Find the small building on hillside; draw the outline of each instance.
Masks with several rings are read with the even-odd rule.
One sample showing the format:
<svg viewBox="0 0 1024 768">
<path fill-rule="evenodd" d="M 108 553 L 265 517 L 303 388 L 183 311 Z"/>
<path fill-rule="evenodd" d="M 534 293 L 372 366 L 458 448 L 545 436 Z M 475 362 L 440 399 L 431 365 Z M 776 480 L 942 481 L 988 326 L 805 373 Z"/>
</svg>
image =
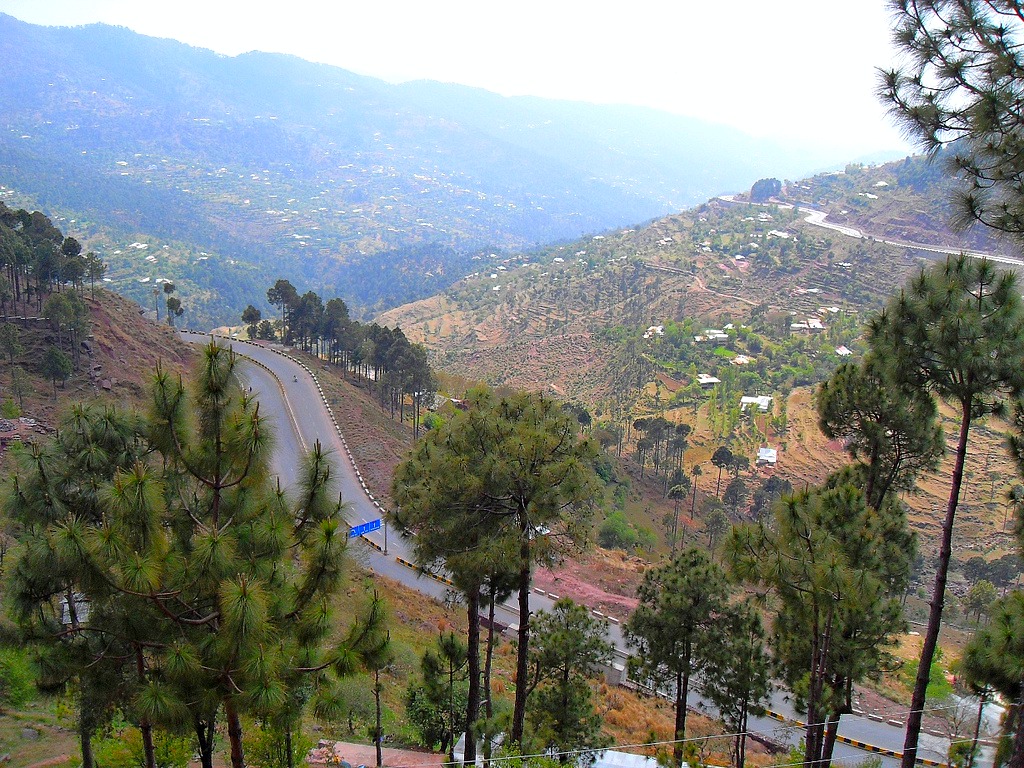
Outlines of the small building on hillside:
<svg viewBox="0 0 1024 768">
<path fill-rule="evenodd" d="M 699 337 L 695 335 L 695 340 L 702 341 L 721 341 L 728 340 L 729 336 L 723 329 L 706 329 Z"/>
<path fill-rule="evenodd" d="M 777 449 L 766 447 L 759 448 L 756 460 L 756 465 L 761 466 L 774 466 L 777 462 Z"/>
<path fill-rule="evenodd" d="M 741 409 L 745 411 L 750 406 L 755 405 L 759 412 L 766 413 L 772 405 L 772 397 L 767 395 L 762 395 L 758 396 L 742 396 L 740 401 Z"/>
<path fill-rule="evenodd" d="M 709 374 L 698 374 L 698 384 L 703 387 L 712 386 L 721 382 L 719 378 Z"/>
</svg>

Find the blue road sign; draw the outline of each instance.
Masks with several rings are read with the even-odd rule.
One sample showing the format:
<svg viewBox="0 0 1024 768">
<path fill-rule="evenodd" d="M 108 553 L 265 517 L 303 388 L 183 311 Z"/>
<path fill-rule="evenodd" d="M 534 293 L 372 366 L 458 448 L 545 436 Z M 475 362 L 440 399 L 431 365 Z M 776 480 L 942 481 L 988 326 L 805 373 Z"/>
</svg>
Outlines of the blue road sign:
<svg viewBox="0 0 1024 768">
<path fill-rule="evenodd" d="M 370 532 L 378 530 L 382 527 L 382 519 L 378 518 L 378 519 L 361 524 L 351 528 L 349 535 L 350 538 L 358 537 Z"/>
</svg>

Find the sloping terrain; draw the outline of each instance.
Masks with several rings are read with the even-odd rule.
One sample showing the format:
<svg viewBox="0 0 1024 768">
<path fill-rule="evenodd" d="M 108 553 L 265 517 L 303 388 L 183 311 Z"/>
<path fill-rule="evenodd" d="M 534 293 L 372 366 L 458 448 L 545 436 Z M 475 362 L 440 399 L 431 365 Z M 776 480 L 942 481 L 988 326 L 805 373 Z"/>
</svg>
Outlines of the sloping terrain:
<svg viewBox="0 0 1024 768">
<path fill-rule="evenodd" d="M 445 293 L 380 315 L 378 323 L 401 326 L 409 338 L 427 344 L 440 368 L 472 379 L 542 391 L 582 404 L 598 425 L 625 434 L 625 454 L 634 452 L 639 433 L 629 434 L 634 419 L 655 415 L 693 426 L 684 465 L 707 464 L 716 446 L 726 442 L 753 461 L 760 445 L 779 448 L 778 465 L 742 474 L 751 491 L 774 475 L 799 487 L 820 481 L 846 461 L 841 446 L 828 443 L 817 429 L 812 390 L 842 361 L 860 358 L 863 322 L 917 269 L 942 255 L 931 250 L 887 244 L 884 240 L 983 250 L 1014 256 L 1014 247 L 983 232 L 960 233 L 948 226 L 949 208 L 941 201 L 949 184 L 936 186 L 937 169 L 919 157 L 875 168 L 856 167 L 784 185 L 782 195 L 769 204 L 753 204 L 741 198 L 715 199 L 695 209 L 633 229 L 616 230 L 557 247 L 511 257 L 492 255 L 476 260 L 472 272 Z M 1005 493 L 1017 478 L 1002 446 L 1006 425 L 996 421 L 979 426 L 967 468 L 972 478 L 958 527 L 957 556 L 963 560 L 979 552 L 995 558 L 1014 549 L 1010 536 L 1003 531 Z M 939 520 L 933 511 L 945 505 L 951 456 L 937 472 L 922 479 L 918 494 L 908 497 L 914 527 L 927 542 L 937 534 Z M 667 487 L 660 480 L 648 488 L 648 509 L 630 512 L 635 523 L 656 530 L 671 501 L 657 499 Z M 772 397 L 770 413 L 751 417 L 739 408 L 740 394 Z M 822 221 L 859 229 L 859 238 L 821 225 Z M 952 414 L 943 414 L 948 430 L 956 428 Z M 634 484 L 641 470 L 633 458 Z"/>
<path fill-rule="evenodd" d="M 714 199 L 699 207 L 637 228 L 614 230 L 556 247 L 510 256 L 495 254 L 473 256 L 472 271 L 444 293 L 380 314 L 380 323 L 400 326 L 407 335 L 428 345 L 442 368 L 495 383 L 549 390 L 597 404 L 625 389 L 622 367 L 637 358 L 652 358 L 656 364 L 671 363 L 653 350 L 660 338 L 641 338 L 650 326 L 693 319 L 697 335 L 706 328 L 745 322 L 779 339 L 790 336 L 788 324 L 819 316 L 828 332 L 821 335 L 834 343 L 829 362 L 839 361 L 833 348 L 857 337 L 860 321 L 855 318 L 878 308 L 907 275 L 941 254 L 883 243 L 885 239 L 1013 254 L 1012 247 L 981 229 L 955 233 L 949 226 L 950 207 L 942 201 L 950 186 L 941 180 L 941 165 L 916 157 L 874 168 L 852 166 L 845 171 L 788 183 L 772 205 L 746 203 L 743 198 Z M 859 228 L 864 237 L 853 237 L 809 221 L 809 206 L 824 215 L 826 223 Z M 702 367 L 700 373 L 719 373 L 732 355 Z M 826 316 L 850 317 L 841 333 Z"/>
<path fill-rule="evenodd" d="M 174 328 L 145 319 L 136 303 L 117 294 L 100 289 L 93 292 L 86 288 L 80 293 L 90 309 L 90 324 L 87 337 L 83 340 L 78 367 L 65 382 L 57 384 L 55 397 L 53 383 L 43 374 L 42 361 L 45 350 L 58 342 L 58 335 L 46 320 L 10 320 L 17 328 L 22 351 L 14 357 L 13 364 L 21 368 L 27 377 L 23 395 L 22 417 L 34 419 L 43 431 L 54 428 L 60 412 L 78 401 L 93 401 L 123 407 L 127 405 L 144 405 L 151 376 L 158 362 L 171 372 L 185 371 L 195 359 L 195 348 L 180 341 Z M 11 387 L 12 365 L 6 354 L 0 361 L 0 382 L 3 386 L 3 398 L 13 403 L 19 400 Z"/>
</svg>

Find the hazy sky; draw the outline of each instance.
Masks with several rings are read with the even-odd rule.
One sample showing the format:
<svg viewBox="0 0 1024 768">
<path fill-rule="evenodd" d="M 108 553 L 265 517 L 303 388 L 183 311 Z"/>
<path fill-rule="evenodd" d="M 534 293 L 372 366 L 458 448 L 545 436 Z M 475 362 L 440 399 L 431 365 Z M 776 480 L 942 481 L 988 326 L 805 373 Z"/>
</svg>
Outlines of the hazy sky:
<svg viewBox="0 0 1024 768">
<path fill-rule="evenodd" d="M 724 123 L 760 136 L 786 136 L 856 154 L 907 147 L 873 95 L 876 84 L 875 68 L 891 65 L 890 19 L 884 0 L 730 0 L 724 3 L 689 0 L 515 0 L 391 0 L 387 3 L 346 0 L 287 0 L 275 3 L 210 0 L 0 0 L 0 11 L 36 24 L 68 26 L 99 22 L 124 26 L 143 34 L 171 38 L 230 55 L 255 50 L 287 53 L 392 81 L 431 79 L 477 86 L 508 95 L 531 95 L 606 103 L 638 104 Z"/>
</svg>

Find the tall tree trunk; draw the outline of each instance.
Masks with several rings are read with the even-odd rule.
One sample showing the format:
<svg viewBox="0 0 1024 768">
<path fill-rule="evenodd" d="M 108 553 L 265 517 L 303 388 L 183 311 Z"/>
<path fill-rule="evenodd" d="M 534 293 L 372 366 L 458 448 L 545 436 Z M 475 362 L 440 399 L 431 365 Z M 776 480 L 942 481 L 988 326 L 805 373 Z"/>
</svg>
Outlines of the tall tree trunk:
<svg viewBox="0 0 1024 768">
<path fill-rule="evenodd" d="M 964 469 L 971 418 L 970 401 L 961 403 L 961 424 L 951 485 L 942 531 L 939 555 L 930 606 L 928 624 L 926 631 L 906 726 L 906 732 L 901 768 L 915 768 L 919 738 L 931 666 L 937 644 L 941 621 L 948 570 L 951 556 L 951 541 L 954 521 L 964 474 Z"/>
<path fill-rule="evenodd" d="M 829 713 L 826 719 L 826 727 L 824 735 L 824 739 L 821 762 L 822 765 L 830 765 L 838 733 L 838 727 L 840 720 L 841 714 Z"/>
<path fill-rule="evenodd" d="M 374 686 L 375 708 L 375 726 L 374 737 L 376 756 L 376 764 L 377 768 L 383 768 L 382 743 L 382 713 L 381 696 L 382 690 L 379 677 L 380 673 L 379 669 L 374 669 Z"/>
<path fill-rule="evenodd" d="M 153 737 L 153 728 L 150 722 L 144 718 L 140 724 L 144 754 L 144 760 L 146 768 L 157 768 L 155 753 L 155 747 Z"/>
<path fill-rule="evenodd" d="M 493 710 L 491 684 L 492 665 L 493 661 L 495 609 L 496 599 L 493 590 L 489 595 L 488 627 L 483 678 L 483 688 L 485 717 L 488 724 L 484 737 L 483 748 L 483 755 L 485 768 L 489 765 L 491 754 L 491 721 L 493 717 Z"/>
<path fill-rule="evenodd" d="M 1024 768 L 1024 689 L 1023 689 L 1017 700 L 1011 708 L 1014 710 L 1015 728 L 1012 747 L 1011 754 L 1007 763 L 1007 768 Z"/>
<path fill-rule="evenodd" d="M 676 678 L 675 727 L 673 745 L 673 764 L 681 767 L 683 758 L 683 743 L 685 736 L 689 675 L 689 663 L 687 658 L 683 665 L 685 671 L 677 672 Z"/>
<path fill-rule="evenodd" d="M 975 761 L 978 749 L 978 745 L 984 710 L 988 695 L 986 690 L 982 690 L 978 695 L 979 701 L 978 711 L 972 739 L 972 744 L 968 762 L 967 768 L 974 768 Z"/>
<path fill-rule="evenodd" d="M 448 715 L 447 728 L 450 735 L 448 757 L 450 763 L 455 764 L 455 759 L 454 752 L 457 739 L 454 731 L 455 719 L 454 693 L 455 671 L 455 667 L 454 660 L 449 655 L 448 662 Z"/>
<path fill-rule="evenodd" d="M 155 749 L 153 739 L 153 728 L 147 717 L 142 717 L 140 724 L 140 730 L 143 744 L 145 768 L 156 768 Z M 144 660 L 141 648 L 136 647 L 136 669 L 140 684 L 144 682 L 145 672 Z"/>
<path fill-rule="evenodd" d="M 467 592 L 468 613 L 467 653 L 469 681 L 467 699 L 465 736 L 464 765 L 472 765 L 476 763 L 477 727 L 481 699 L 480 680 L 480 588 L 476 586 Z"/>
<path fill-rule="evenodd" d="M 82 758 L 82 768 L 94 768 L 94 759 L 92 747 L 92 740 L 93 724 L 91 715 L 81 711 L 79 713 L 79 734 Z"/>
<path fill-rule="evenodd" d="M 530 608 L 529 604 L 531 581 L 530 544 L 525 522 L 521 531 L 522 540 L 520 548 L 520 556 L 521 560 L 518 589 L 519 595 L 519 619 L 516 682 L 513 716 L 510 738 L 511 743 L 521 747 L 524 730 L 527 693 Z"/>
<path fill-rule="evenodd" d="M 287 768 L 294 768 L 293 742 L 292 737 L 292 727 L 291 723 L 288 723 L 285 728 L 285 744 Z"/>
<path fill-rule="evenodd" d="M 200 761 L 202 768 L 213 768 L 213 743 L 215 732 L 215 723 L 213 719 L 205 720 L 197 717 L 194 721 L 193 725 L 199 747 L 199 751 Z"/>
<path fill-rule="evenodd" d="M 818 709 L 819 701 L 817 679 L 817 671 L 819 667 L 820 645 L 820 634 L 815 621 L 811 652 L 811 677 L 808 694 L 807 707 L 807 722 L 805 738 L 805 764 L 812 766 L 816 765 L 820 756 L 820 729 Z"/>
<path fill-rule="evenodd" d="M 244 756 L 242 740 L 242 729 L 238 713 L 231 700 L 224 701 L 225 718 L 227 722 L 230 748 L 230 758 L 231 768 L 245 768 Z"/>
<path fill-rule="evenodd" d="M 748 723 L 748 706 L 746 701 L 744 701 L 741 711 L 739 734 L 737 734 L 735 751 L 736 757 L 736 768 L 743 768 L 745 761 L 745 746 Z"/>
</svg>

